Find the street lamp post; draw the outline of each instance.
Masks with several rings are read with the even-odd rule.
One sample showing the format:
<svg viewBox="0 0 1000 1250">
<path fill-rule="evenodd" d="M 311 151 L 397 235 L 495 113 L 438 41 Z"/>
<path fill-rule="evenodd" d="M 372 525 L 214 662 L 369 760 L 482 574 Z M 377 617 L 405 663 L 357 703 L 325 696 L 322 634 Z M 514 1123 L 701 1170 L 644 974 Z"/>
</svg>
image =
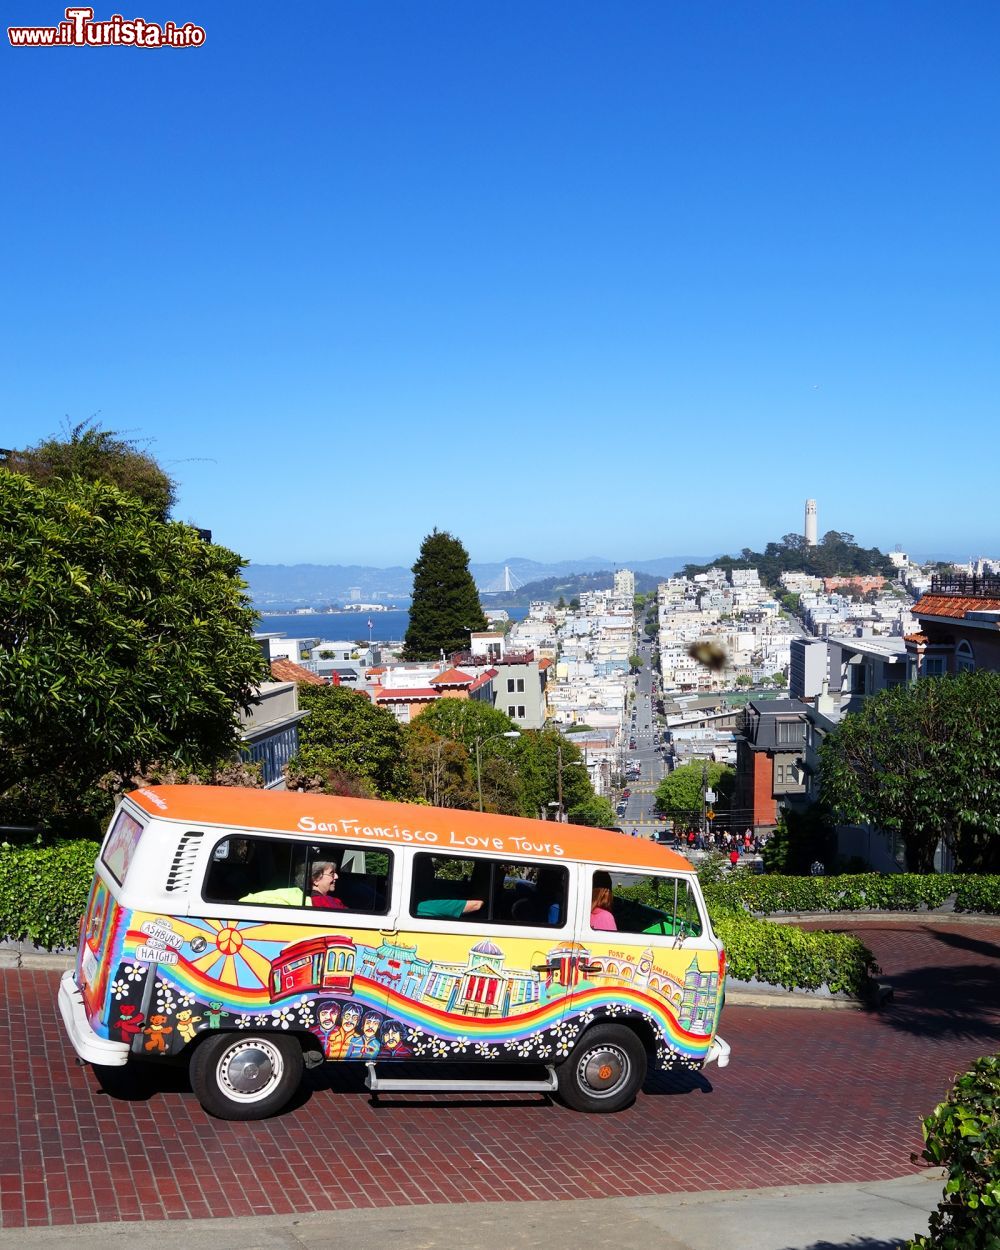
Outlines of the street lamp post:
<svg viewBox="0 0 1000 1250">
<path fill-rule="evenodd" d="M 479 812 L 484 812 L 481 779 L 481 744 L 498 738 L 515 739 L 520 738 L 521 734 L 517 729 L 483 737 L 479 736 L 475 737 L 475 752 L 478 804 Z"/>
</svg>

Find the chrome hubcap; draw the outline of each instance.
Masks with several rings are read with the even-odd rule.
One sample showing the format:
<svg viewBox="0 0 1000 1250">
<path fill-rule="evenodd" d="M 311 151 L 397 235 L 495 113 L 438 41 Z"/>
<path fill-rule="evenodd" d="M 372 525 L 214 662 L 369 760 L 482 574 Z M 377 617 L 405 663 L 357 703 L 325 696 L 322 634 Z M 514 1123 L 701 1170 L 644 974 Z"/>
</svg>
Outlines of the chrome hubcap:
<svg viewBox="0 0 1000 1250">
<path fill-rule="evenodd" d="M 249 1039 L 233 1046 L 224 1053 L 217 1067 L 217 1077 L 220 1088 L 234 1101 L 245 1102 L 259 1101 L 274 1089 L 281 1077 L 283 1070 L 283 1062 L 279 1051 L 263 1039 Z"/>
<path fill-rule="evenodd" d="M 591 1094 L 597 1097 L 609 1096 L 615 1093 L 629 1078 L 631 1066 L 628 1056 L 624 1050 L 612 1045 L 606 1045 L 586 1052 L 581 1058 L 578 1067 L 578 1074 L 581 1085 Z"/>
</svg>

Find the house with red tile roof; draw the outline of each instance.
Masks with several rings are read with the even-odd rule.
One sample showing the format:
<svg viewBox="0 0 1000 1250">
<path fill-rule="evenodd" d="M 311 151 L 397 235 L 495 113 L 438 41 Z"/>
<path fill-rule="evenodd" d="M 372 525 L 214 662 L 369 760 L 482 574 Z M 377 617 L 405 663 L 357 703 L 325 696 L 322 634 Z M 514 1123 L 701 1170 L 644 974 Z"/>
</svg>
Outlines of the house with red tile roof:
<svg viewBox="0 0 1000 1250">
<path fill-rule="evenodd" d="M 1000 671 L 1000 578 L 995 575 L 945 575 L 933 577 L 930 590 L 911 609 L 921 628 L 905 638 L 910 673 L 912 677 L 934 676 L 965 671 Z"/>
<path fill-rule="evenodd" d="M 293 682 L 301 684 L 325 685 L 324 680 L 316 674 L 291 660 L 286 658 L 279 657 L 270 661 L 271 672 L 274 682 Z"/>
</svg>

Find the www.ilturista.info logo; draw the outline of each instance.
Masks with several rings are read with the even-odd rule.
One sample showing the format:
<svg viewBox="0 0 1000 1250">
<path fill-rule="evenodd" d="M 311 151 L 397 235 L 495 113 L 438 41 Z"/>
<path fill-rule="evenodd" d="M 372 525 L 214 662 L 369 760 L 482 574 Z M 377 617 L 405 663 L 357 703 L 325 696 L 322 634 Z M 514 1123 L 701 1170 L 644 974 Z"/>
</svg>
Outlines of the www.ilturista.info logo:
<svg viewBox="0 0 1000 1250">
<path fill-rule="evenodd" d="M 206 36 L 204 28 L 189 22 L 179 25 L 172 21 L 154 22 L 138 17 L 126 19 L 118 12 L 103 20 L 94 21 L 94 10 L 90 7 L 71 7 L 65 9 L 65 19 L 54 26 L 8 26 L 8 38 L 12 46 L 55 47 L 84 47 L 124 46 L 146 48 L 181 48 L 202 46 Z"/>
</svg>

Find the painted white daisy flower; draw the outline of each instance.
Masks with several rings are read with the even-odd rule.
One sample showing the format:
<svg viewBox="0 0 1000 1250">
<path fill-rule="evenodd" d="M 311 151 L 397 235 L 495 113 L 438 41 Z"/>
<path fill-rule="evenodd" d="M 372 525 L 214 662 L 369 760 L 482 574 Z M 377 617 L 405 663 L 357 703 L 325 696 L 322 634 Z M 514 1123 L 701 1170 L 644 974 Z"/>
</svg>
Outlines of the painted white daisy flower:
<svg viewBox="0 0 1000 1250">
<path fill-rule="evenodd" d="M 131 964 L 126 966 L 124 970 L 126 978 L 131 982 L 141 981 L 145 976 L 147 971 L 146 967 L 135 964 Z"/>
<path fill-rule="evenodd" d="M 454 1039 L 451 1043 L 451 1048 L 454 1053 L 464 1053 L 467 1051 L 469 1044 L 469 1038 L 464 1036 Z"/>
<path fill-rule="evenodd" d="M 112 984 L 111 989 L 116 1000 L 123 998 L 129 989 L 128 983 L 122 979 L 116 979 Z"/>
<path fill-rule="evenodd" d="M 247 1029 L 251 1027 L 252 1023 L 251 1015 L 246 1014 L 238 1016 L 237 1023 L 237 1027 L 240 1029 Z"/>
<path fill-rule="evenodd" d="M 279 1028 L 287 1030 L 294 1021 L 293 1012 L 286 1008 L 282 1008 L 271 1012 L 273 1023 L 275 1028 Z"/>
</svg>

